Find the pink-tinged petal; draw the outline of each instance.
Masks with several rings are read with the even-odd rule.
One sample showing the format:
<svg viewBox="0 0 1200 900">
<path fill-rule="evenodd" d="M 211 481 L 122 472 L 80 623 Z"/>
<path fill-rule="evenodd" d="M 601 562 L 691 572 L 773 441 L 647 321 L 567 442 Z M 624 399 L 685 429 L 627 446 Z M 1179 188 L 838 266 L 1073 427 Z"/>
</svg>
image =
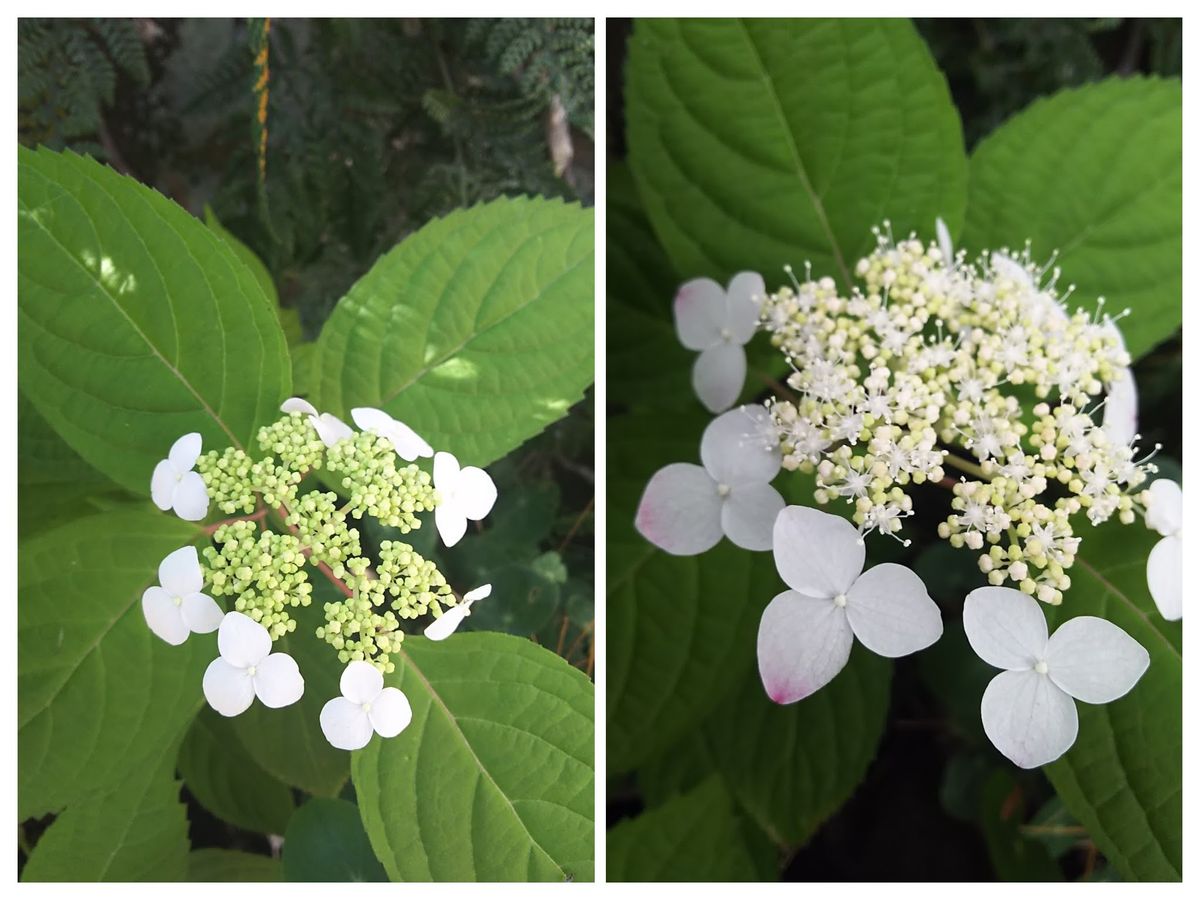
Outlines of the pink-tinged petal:
<svg viewBox="0 0 1200 900">
<path fill-rule="evenodd" d="M 384 738 L 391 738 L 402 732 L 412 721 L 412 710 L 405 694 L 397 688 L 387 686 L 371 704 L 367 713 L 374 731 Z"/>
<path fill-rule="evenodd" d="M 202 451 L 202 437 L 196 431 L 183 436 L 176 440 L 169 451 L 168 459 L 177 474 L 190 471 L 195 465 Z"/>
<path fill-rule="evenodd" d="M 709 278 L 699 278 L 684 283 L 677 292 L 673 304 L 674 317 L 677 334 L 682 345 L 691 350 L 705 350 L 721 341 L 722 320 L 725 313 L 725 293 L 719 284 Z"/>
<path fill-rule="evenodd" d="M 1045 660 L 1049 677 L 1060 688 L 1074 698 L 1092 704 L 1108 703 L 1128 693 L 1136 684 L 1149 665 L 1149 655 L 1146 649 L 1119 627 L 1101 618 L 1090 616 L 1080 616 L 1067 621 L 1056 630 L 1047 643 Z"/>
<path fill-rule="evenodd" d="M 721 523 L 724 534 L 737 546 L 754 551 L 771 550 L 775 519 L 785 506 L 782 496 L 769 484 L 745 484 L 732 489 L 726 498 L 721 510 Z"/>
<path fill-rule="evenodd" d="M 241 612 L 234 611 L 229 613 L 223 618 L 218 631 L 218 648 L 222 658 L 235 667 L 244 668 L 257 665 L 265 659 L 271 650 L 271 638 L 266 628 Z"/>
<path fill-rule="evenodd" d="M 280 407 L 280 411 L 286 413 L 296 412 L 315 417 L 319 415 L 317 409 L 308 401 L 298 397 L 293 397 L 284 401 Z"/>
<path fill-rule="evenodd" d="M 1102 427 L 1110 442 L 1116 445 L 1127 445 L 1132 441 L 1137 433 L 1138 423 L 1138 395 L 1135 381 L 1130 369 L 1124 367 L 1107 387 L 1107 395 L 1105 401 Z"/>
<path fill-rule="evenodd" d="M 246 669 L 234 666 L 221 657 L 212 661 L 206 670 L 202 681 L 204 695 L 210 706 L 223 716 L 231 717 L 236 716 L 248 709 L 252 702 L 255 694 L 253 680 Z"/>
<path fill-rule="evenodd" d="M 463 595 L 463 601 L 469 603 L 484 599 L 490 596 L 492 592 L 492 586 L 489 582 L 470 591 Z"/>
<path fill-rule="evenodd" d="M 654 474 L 646 486 L 636 514 L 635 523 L 638 530 L 647 540 L 669 553 L 676 555 L 694 555 L 706 551 L 720 541 L 722 535 L 721 514 L 722 501 L 715 482 L 700 465 L 678 463 L 666 466 Z"/>
<path fill-rule="evenodd" d="M 162 460 L 156 466 L 152 475 L 151 488 L 152 500 L 161 511 L 169 511 L 172 506 L 172 500 L 177 482 L 176 473 L 169 460 Z"/>
<path fill-rule="evenodd" d="M 183 597 L 181 609 L 184 622 L 193 633 L 207 634 L 217 630 L 225 614 L 213 598 L 205 594 L 197 592 Z"/>
<path fill-rule="evenodd" d="M 790 506 L 779 513 L 775 521 L 772 544 L 777 570 L 785 582 L 794 590 L 811 596 L 831 598 L 847 592 L 861 573 L 865 558 L 865 546 L 856 528 L 846 519 L 808 507 Z"/>
<path fill-rule="evenodd" d="M 461 469 L 458 479 L 458 489 L 455 497 L 468 519 L 481 520 L 489 514 L 497 499 L 497 489 L 490 476 L 481 468 L 469 466 Z"/>
<path fill-rule="evenodd" d="M 853 641 L 853 634 L 844 610 L 829 599 L 809 597 L 794 591 L 785 591 L 774 598 L 763 613 L 758 631 L 757 650 L 759 673 L 767 694 L 775 703 L 786 704 L 804 699 L 831 681 L 846 665 Z"/>
<path fill-rule="evenodd" d="M 442 501 L 435 509 L 435 524 L 445 547 L 454 547 L 461 539 L 465 533 L 467 525 L 467 518 L 458 503 Z"/>
<path fill-rule="evenodd" d="M 1078 734 L 1078 719 L 1074 701 L 1046 676 L 1031 670 L 1001 672 L 988 684 L 981 702 L 981 716 L 985 733 L 1000 752 L 1021 768 L 1030 769 L 1053 762 L 1069 749 Z"/>
<path fill-rule="evenodd" d="M 189 545 L 172 552 L 161 562 L 158 568 L 159 582 L 166 591 L 174 597 L 181 597 L 201 591 L 203 587 L 203 577 L 196 548 Z"/>
<path fill-rule="evenodd" d="M 271 708 L 281 708 L 297 702 L 304 693 L 304 680 L 294 659 L 286 653 L 272 653 L 254 668 L 253 680 L 255 693 L 263 704 Z"/>
<path fill-rule="evenodd" d="M 329 743 L 336 748 L 351 751 L 365 747 L 372 737 L 373 729 L 368 715 L 360 705 L 340 697 L 328 701 L 322 709 L 319 719 L 322 730 Z"/>
<path fill-rule="evenodd" d="M 424 630 L 424 636 L 430 640 L 439 641 L 446 639 L 454 633 L 462 622 L 470 613 L 469 605 L 464 602 L 447 609 Z"/>
<path fill-rule="evenodd" d="M 692 374 L 693 387 L 699 399 L 712 413 L 720 413 L 730 408 L 737 400 L 745 381 L 747 363 L 744 348 L 739 344 L 721 343 L 703 351 L 695 361 Z"/>
<path fill-rule="evenodd" d="M 954 262 L 953 244 L 949 230 L 942 217 L 936 218 L 936 231 L 939 249 L 945 264 L 947 268 L 952 267 Z"/>
<path fill-rule="evenodd" d="M 375 666 L 365 661 L 358 660 L 348 663 L 340 678 L 340 689 L 343 696 L 355 703 L 361 704 L 372 702 L 383 688 L 384 684 L 383 676 Z"/>
<path fill-rule="evenodd" d="M 921 579 L 907 567 L 892 563 L 884 563 L 869 569 L 858 578 L 847 594 L 846 613 L 855 636 L 866 647 L 881 656 L 893 658 L 909 655 L 935 643 L 943 634 L 943 624 L 939 608 L 930 597 Z"/>
<path fill-rule="evenodd" d="M 1148 488 L 1150 496 L 1145 517 L 1146 525 L 1165 537 L 1180 532 L 1182 526 L 1183 504 L 1182 490 L 1177 483 L 1168 479 L 1156 479 Z"/>
<path fill-rule="evenodd" d="M 173 508 L 177 515 L 185 521 L 201 521 L 207 514 L 209 500 L 206 487 L 202 477 L 197 472 L 186 472 L 177 484 L 173 496 Z"/>
<path fill-rule="evenodd" d="M 744 345 L 752 338 L 758 326 L 760 306 L 767 293 L 764 280 L 760 274 L 753 272 L 740 272 L 731 279 L 726 295 L 725 315 L 723 324 L 733 342 Z"/>
<path fill-rule="evenodd" d="M 1178 535 L 1171 535 L 1160 540 L 1150 552 L 1147 562 L 1147 580 L 1149 592 L 1163 618 L 1170 621 L 1182 619 L 1182 538 Z"/>
<path fill-rule="evenodd" d="M 1048 638 L 1045 616 L 1037 600 L 1018 590 L 1005 587 L 982 587 L 969 593 L 964 603 L 963 626 L 969 642 L 975 652 L 982 660 L 995 667 L 1013 670 L 1030 669 L 1043 659 Z"/>
<path fill-rule="evenodd" d="M 748 404 L 728 411 L 717 417 L 707 426 L 703 434 L 700 451 L 702 462 L 715 481 L 732 486 L 750 483 L 765 483 L 771 481 L 781 469 L 781 453 L 778 443 L 778 435 L 768 411 L 761 404 Z"/>
<path fill-rule="evenodd" d="M 148 626 L 154 634 L 171 645 L 178 646 L 186 641 L 190 633 L 189 629 L 182 616 L 180 606 L 175 603 L 173 596 L 159 586 L 153 586 L 146 589 L 142 599 L 142 610 Z"/>
<path fill-rule="evenodd" d="M 326 447 L 332 447 L 340 441 L 350 437 L 354 434 L 353 429 L 335 416 L 329 413 L 324 413 L 319 416 L 311 418 L 310 420 L 319 437 Z"/>
</svg>

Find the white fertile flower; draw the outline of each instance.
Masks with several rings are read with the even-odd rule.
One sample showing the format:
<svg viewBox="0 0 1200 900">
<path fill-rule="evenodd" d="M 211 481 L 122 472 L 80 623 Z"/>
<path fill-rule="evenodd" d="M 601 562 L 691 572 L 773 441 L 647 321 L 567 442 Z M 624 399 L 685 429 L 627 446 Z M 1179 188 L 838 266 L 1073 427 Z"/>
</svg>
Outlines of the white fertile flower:
<svg viewBox="0 0 1200 900">
<path fill-rule="evenodd" d="M 758 629 L 757 650 L 759 671 L 766 693 L 776 703 L 789 704 L 807 697 L 831 681 L 847 663 L 855 637 L 868 649 L 884 657 L 901 657 L 930 646 L 940 638 L 943 630 L 940 612 L 917 575 L 904 566 L 887 562 L 863 572 L 866 547 L 856 528 L 845 519 L 807 507 L 789 506 L 779 514 L 774 527 L 774 556 L 778 572 L 791 589 L 776 596 L 765 609 Z"/>
<path fill-rule="evenodd" d="M 465 618 L 470 615 L 470 609 L 475 601 L 487 598 L 491 594 L 492 588 L 491 584 L 486 584 L 465 593 L 459 603 L 447 609 L 432 623 L 424 631 L 424 636 L 430 640 L 439 641 L 446 639 L 455 632 Z"/>
<path fill-rule="evenodd" d="M 490 476 L 482 469 L 473 466 L 461 467 L 456 457 L 449 453 L 440 451 L 434 455 L 433 470 L 434 486 L 438 495 L 438 504 L 435 509 L 435 523 L 446 547 L 451 547 L 458 543 L 465 533 L 468 520 L 481 520 L 490 512 L 497 498 L 497 490 Z"/>
<path fill-rule="evenodd" d="M 700 278 L 686 282 L 678 289 L 673 305 L 676 330 L 681 342 L 686 348 L 701 352 L 693 367 L 692 382 L 698 397 L 711 412 L 718 413 L 727 410 L 736 401 L 745 381 L 747 364 L 744 346 L 754 336 L 759 320 L 759 302 L 767 294 L 761 274 L 743 271 L 734 276 L 726 290 L 712 279 Z"/>
<path fill-rule="evenodd" d="M 180 518 L 189 521 L 200 521 L 206 516 L 208 507 L 208 495 L 203 479 L 199 473 L 192 471 L 202 451 L 202 436 L 194 432 L 180 437 L 171 447 L 167 458 L 157 464 L 152 476 L 151 489 L 153 502 L 162 511 L 173 509 Z"/>
<path fill-rule="evenodd" d="M 962 610 L 964 630 L 973 649 L 987 664 L 1006 670 L 994 677 L 983 694 L 980 711 L 985 733 L 1003 755 L 1026 770 L 1055 761 L 1071 747 L 1079 731 L 1075 699 L 1092 704 L 1106 704 L 1130 692 L 1149 665 L 1148 652 L 1120 628 L 1101 618 L 1083 615 L 1066 621 L 1049 638 L 1045 616 L 1038 601 L 1019 590 L 1001 587 L 984 587 L 970 592 Z"/>
<path fill-rule="evenodd" d="M 1147 580 L 1149 590 L 1161 615 L 1168 620 L 1179 620 L 1182 616 L 1182 523 L 1183 505 L 1182 490 L 1178 484 L 1167 479 L 1157 479 L 1148 487 L 1149 499 L 1145 516 L 1146 525 L 1164 536 L 1151 551 L 1147 561 Z"/>
<path fill-rule="evenodd" d="M 287 399 L 281 406 L 280 411 L 287 413 L 297 412 L 307 415 L 311 424 L 319 437 L 326 447 L 331 447 L 340 441 L 353 435 L 353 430 L 346 423 L 329 413 L 319 413 L 312 404 L 302 398 L 295 397 Z"/>
<path fill-rule="evenodd" d="M 356 408 L 351 410 L 352 419 L 360 429 L 387 438 L 391 443 L 400 457 L 409 462 L 415 462 L 418 458 L 434 456 L 432 447 L 411 428 L 383 411 L 375 408 Z"/>
<path fill-rule="evenodd" d="M 337 749 L 356 750 L 366 746 L 374 732 L 385 738 L 396 736 L 408 726 L 412 718 L 411 706 L 405 694 L 397 688 L 384 686 L 383 676 L 376 667 L 366 661 L 350 661 L 340 677 L 340 689 L 343 696 L 326 702 L 320 714 L 320 725 L 329 743 Z"/>
<path fill-rule="evenodd" d="M 783 498 L 769 483 L 781 468 L 781 457 L 769 412 L 759 405 L 746 405 L 717 416 L 705 429 L 700 450 L 702 465 L 675 463 L 657 471 L 645 488 L 635 519 L 636 528 L 647 540 L 669 553 L 676 555 L 695 555 L 712 548 L 724 535 L 741 548 L 760 551 L 770 549 L 774 518 L 784 506 Z"/>
<path fill-rule="evenodd" d="M 220 626 L 224 613 L 211 597 L 203 593 L 203 576 L 195 546 L 187 546 L 170 553 L 160 564 L 158 570 L 160 584 L 147 588 L 142 597 L 142 609 L 148 625 L 155 634 L 171 645 L 181 645 L 191 633 L 210 633 Z"/>
<path fill-rule="evenodd" d="M 271 638 L 266 628 L 241 612 L 230 612 L 222 619 L 218 632 L 218 648 L 221 655 L 209 665 L 203 677 L 203 690 L 208 703 L 218 712 L 226 717 L 236 716 L 248 709 L 256 695 L 265 706 L 278 709 L 298 701 L 304 692 L 304 680 L 294 659 L 286 653 L 271 653 Z"/>
</svg>

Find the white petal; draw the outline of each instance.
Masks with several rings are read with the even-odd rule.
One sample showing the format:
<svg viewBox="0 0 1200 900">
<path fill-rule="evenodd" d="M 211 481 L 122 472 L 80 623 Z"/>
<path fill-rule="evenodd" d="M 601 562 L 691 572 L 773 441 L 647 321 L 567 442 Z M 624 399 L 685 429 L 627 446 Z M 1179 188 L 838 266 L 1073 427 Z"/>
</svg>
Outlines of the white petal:
<svg viewBox="0 0 1200 900">
<path fill-rule="evenodd" d="M 203 577 L 196 548 L 189 545 L 172 552 L 161 562 L 158 568 L 159 583 L 173 597 L 181 597 L 201 591 L 203 587 Z"/>
<path fill-rule="evenodd" d="M 941 217 L 936 218 L 936 231 L 939 249 L 943 258 L 944 263 L 947 268 L 953 267 L 954 263 L 953 243 L 947 225 Z"/>
<path fill-rule="evenodd" d="M 769 482 L 777 475 L 781 467 L 781 452 L 778 445 L 778 438 L 769 412 L 761 404 L 747 404 L 724 413 L 709 423 L 703 434 L 700 450 L 701 460 L 712 477 L 719 483 L 734 485 Z"/>
<path fill-rule="evenodd" d="M 152 500 L 159 509 L 163 511 L 171 510 L 172 499 L 176 483 L 176 473 L 169 460 L 162 460 L 156 466 L 152 475 L 151 488 Z"/>
<path fill-rule="evenodd" d="M 360 705 L 340 697 L 328 701 L 321 710 L 319 720 L 323 732 L 330 744 L 336 748 L 346 750 L 359 750 L 370 741 L 373 731 L 369 717 Z"/>
<path fill-rule="evenodd" d="M 985 733 L 1000 752 L 1018 766 L 1029 769 L 1052 762 L 1068 750 L 1077 736 L 1078 722 L 1074 701 L 1047 677 L 1031 670 L 1000 672 L 989 684 L 984 693 L 981 704 L 981 716 Z"/>
<path fill-rule="evenodd" d="M 341 440 L 351 437 L 354 433 L 351 428 L 335 416 L 329 413 L 324 413 L 319 416 L 310 418 L 311 422 L 319 437 L 327 447 L 332 447 Z"/>
<path fill-rule="evenodd" d="M 699 399 L 713 413 L 723 412 L 735 403 L 744 385 L 747 365 L 745 351 L 741 345 L 732 343 L 721 343 L 705 350 L 698 356 L 693 367 L 692 378 L 693 387 Z"/>
<path fill-rule="evenodd" d="M 202 477 L 197 472 L 186 472 L 177 484 L 174 491 L 172 504 L 175 512 L 182 519 L 189 521 L 199 521 L 205 518 L 208 508 L 208 499 L 207 490 Z"/>
<path fill-rule="evenodd" d="M 181 608 L 183 620 L 191 632 L 206 634 L 217 630 L 225 614 L 213 598 L 200 592 L 196 592 L 183 597 Z"/>
<path fill-rule="evenodd" d="M 218 648 L 222 658 L 234 666 L 244 668 L 256 665 L 266 658 L 271 648 L 271 638 L 266 628 L 241 612 L 234 611 L 228 613 L 221 622 L 218 633 Z"/>
<path fill-rule="evenodd" d="M 1017 285 L 1031 290 L 1035 287 L 1032 276 L 1026 268 L 1014 259 L 1000 252 L 993 252 L 990 257 L 991 265 L 997 277 L 1001 277 L 1013 282 Z"/>
<path fill-rule="evenodd" d="M 883 563 L 864 572 L 855 582 L 847 594 L 847 617 L 857 639 L 876 654 L 892 658 L 908 655 L 931 645 L 942 636 L 943 626 L 940 611 L 929 595 L 921 579 L 910 569 L 894 563 Z"/>
<path fill-rule="evenodd" d="M 1160 540 L 1150 552 L 1147 562 L 1147 581 L 1150 594 L 1164 619 L 1175 621 L 1182 618 L 1182 538 L 1178 535 L 1171 535 Z"/>
<path fill-rule="evenodd" d="M 396 736 L 410 724 L 412 717 L 411 706 L 405 694 L 397 688 L 389 687 L 383 689 L 371 704 L 368 715 L 372 727 L 381 737 L 388 738 Z"/>
<path fill-rule="evenodd" d="M 440 491 L 448 493 L 453 493 L 457 487 L 457 483 L 460 470 L 459 462 L 453 454 L 445 451 L 439 451 L 433 457 L 433 479 L 435 488 Z"/>
<path fill-rule="evenodd" d="M 1105 401 L 1102 427 L 1110 442 L 1117 445 L 1128 445 L 1137 434 L 1138 420 L 1138 397 L 1136 384 L 1130 369 L 1126 368 L 1121 370 L 1111 383 L 1107 386 L 1107 396 Z"/>
<path fill-rule="evenodd" d="M 1087 703 L 1098 704 L 1108 703 L 1122 696 L 1132 689 L 1149 665 L 1149 653 L 1122 629 L 1104 619 L 1092 616 L 1080 616 L 1067 621 L 1056 630 L 1047 643 L 1045 659 L 1050 679 L 1072 697 Z"/>
<path fill-rule="evenodd" d="M 464 602 L 472 602 L 484 599 L 490 596 L 493 586 L 489 583 L 478 587 L 464 594 L 462 598 Z"/>
<path fill-rule="evenodd" d="M 358 660 L 348 663 L 340 678 L 340 689 L 343 696 L 355 703 L 361 704 L 372 702 L 383 688 L 384 684 L 383 676 L 375 666 L 365 661 Z"/>
<path fill-rule="evenodd" d="M 1168 479 L 1156 479 L 1149 487 L 1150 498 L 1145 517 L 1146 525 L 1165 536 L 1179 533 L 1182 525 L 1183 503 L 1182 490 L 1177 483 Z"/>
<path fill-rule="evenodd" d="M 660 469 L 649 481 L 640 501 L 635 520 L 636 528 L 647 540 L 669 553 L 676 555 L 694 555 L 704 552 L 718 543 L 722 536 L 721 513 L 722 501 L 714 481 L 702 467 L 694 464 L 676 463 Z"/>
<path fill-rule="evenodd" d="M 454 633 L 462 622 L 470 613 L 469 605 L 464 602 L 447 609 L 424 630 L 424 636 L 430 640 L 439 641 L 446 639 Z"/>
<path fill-rule="evenodd" d="M 223 658 L 219 658 L 212 661 L 206 670 L 203 679 L 203 692 L 210 706 L 224 716 L 236 716 L 248 709 L 254 699 L 254 688 L 253 681 L 246 669 L 232 665 Z"/>
<path fill-rule="evenodd" d="M 773 598 L 761 617 L 757 640 L 757 653 L 760 676 L 767 694 L 775 703 L 788 704 L 805 698 L 832 680 L 846 665 L 853 641 L 853 634 L 843 608 L 836 606 L 831 600 L 814 598 L 792 591 L 786 591 Z"/>
<path fill-rule="evenodd" d="M 813 596 L 831 598 L 847 592 L 861 573 L 865 559 L 865 546 L 857 530 L 845 519 L 804 506 L 789 506 L 780 513 L 775 521 L 772 546 L 777 570 L 785 582 L 794 590 Z"/>
<path fill-rule="evenodd" d="M 185 642 L 190 634 L 189 628 L 183 619 L 180 608 L 174 601 L 174 597 L 160 587 L 152 586 L 145 590 L 142 600 L 142 608 L 147 624 L 153 633 L 169 644 L 177 646 Z"/>
<path fill-rule="evenodd" d="M 442 502 L 435 509 L 435 524 L 445 546 L 451 547 L 457 544 L 465 534 L 467 523 L 467 518 L 458 504 Z"/>
<path fill-rule="evenodd" d="M 351 417 L 356 426 L 362 431 L 374 433 L 383 436 L 395 421 L 389 414 L 376 408 L 359 407 L 351 409 Z"/>
<path fill-rule="evenodd" d="M 193 432 L 182 436 L 176 440 L 169 451 L 168 458 L 172 466 L 178 474 L 190 471 L 195 465 L 198 458 L 202 451 L 202 438 L 199 433 Z"/>
<path fill-rule="evenodd" d="M 751 551 L 763 551 L 771 549 L 775 519 L 786 504 L 777 490 L 767 484 L 746 484 L 732 489 L 722 505 L 721 522 L 723 532 L 734 544 Z"/>
<path fill-rule="evenodd" d="M 272 653 L 256 666 L 253 677 L 254 691 L 262 703 L 271 708 L 280 708 L 293 704 L 302 697 L 304 689 L 304 680 L 294 659 L 286 653 Z"/>
<path fill-rule="evenodd" d="M 387 435 L 399 456 L 409 462 L 413 462 L 420 458 L 433 456 L 433 448 L 410 427 L 401 421 L 394 421 L 393 425 Z"/>
<path fill-rule="evenodd" d="M 699 278 L 684 283 L 676 293 L 673 306 L 676 331 L 683 346 L 692 350 L 703 350 L 721 341 L 721 320 L 725 311 L 725 291 L 713 279 Z"/>
<path fill-rule="evenodd" d="M 496 502 L 497 496 L 497 489 L 490 476 L 482 469 L 471 465 L 461 469 L 458 478 L 458 487 L 456 493 L 456 499 L 467 518 L 478 521 L 486 517 Z"/>
<path fill-rule="evenodd" d="M 1003 587 L 982 587 L 969 593 L 964 603 L 963 624 L 967 638 L 976 654 L 987 663 L 995 667 L 1015 670 L 1031 668 L 1044 657 L 1048 634 L 1045 617 L 1036 599 L 1015 589 Z"/>
<path fill-rule="evenodd" d="M 280 411 L 285 413 L 298 412 L 314 417 L 319 415 L 318 410 L 308 401 L 298 397 L 293 397 L 286 400 L 281 404 Z"/>
<path fill-rule="evenodd" d="M 726 306 L 724 326 L 729 331 L 732 341 L 744 345 L 752 338 L 758 326 L 760 305 L 767 292 L 762 276 L 754 272 L 740 272 L 731 279 L 726 294 Z"/>
</svg>

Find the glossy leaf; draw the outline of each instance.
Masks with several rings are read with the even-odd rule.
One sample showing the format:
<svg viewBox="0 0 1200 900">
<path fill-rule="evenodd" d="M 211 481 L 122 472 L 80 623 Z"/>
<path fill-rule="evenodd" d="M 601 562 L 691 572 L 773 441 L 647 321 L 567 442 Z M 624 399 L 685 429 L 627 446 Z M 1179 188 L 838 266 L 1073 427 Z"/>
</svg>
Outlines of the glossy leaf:
<svg viewBox="0 0 1200 900">
<path fill-rule="evenodd" d="M 378 882 L 388 880 L 383 868 L 373 853 L 356 806 L 344 799 L 311 798 L 293 816 L 285 837 L 282 860 L 283 880 L 291 882 Z"/>
</svg>

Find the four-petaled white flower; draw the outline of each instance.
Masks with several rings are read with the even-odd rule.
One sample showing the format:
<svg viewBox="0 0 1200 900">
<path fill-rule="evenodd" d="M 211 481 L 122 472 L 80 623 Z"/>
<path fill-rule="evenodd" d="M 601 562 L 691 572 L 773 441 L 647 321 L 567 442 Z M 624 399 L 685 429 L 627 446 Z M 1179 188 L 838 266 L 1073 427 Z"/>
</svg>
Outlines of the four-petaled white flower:
<svg viewBox="0 0 1200 900">
<path fill-rule="evenodd" d="M 286 653 L 271 653 L 271 637 L 266 628 L 241 612 L 230 612 L 222 619 L 218 632 L 218 647 L 220 656 L 209 665 L 203 677 L 203 690 L 208 703 L 218 712 L 226 717 L 236 716 L 248 709 L 256 695 L 265 706 L 278 709 L 298 701 L 304 692 L 304 680 L 294 659 Z"/>
<path fill-rule="evenodd" d="M 293 397 L 284 401 L 279 410 L 286 413 L 297 412 L 307 415 L 311 424 L 321 440 L 327 447 L 331 447 L 340 441 L 352 436 L 354 432 L 347 424 L 330 413 L 319 413 L 313 405 L 302 398 Z"/>
<path fill-rule="evenodd" d="M 491 584 L 485 584 L 466 593 L 458 604 L 447 609 L 436 620 L 426 627 L 424 634 L 426 638 L 436 641 L 444 640 L 455 632 L 464 619 L 470 615 L 470 607 L 478 600 L 487 598 L 491 593 L 492 588 Z"/>
<path fill-rule="evenodd" d="M 1110 702 L 1130 692 L 1150 664 L 1147 651 L 1118 626 L 1098 617 L 1082 616 L 1067 620 L 1049 637 L 1045 616 L 1037 599 L 1013 588 L 986 587 L 971 591 L 964 604 L 963 625 L 972 648 L 987 664 L 1006 670 L 995 676 L 986 688 L 980 705 L 984 731 L 1000 752 L 1017 765 L 1027 769 L 1051 763 L 1067 751 L 1076 739 L 1079 724 L 1075 700 L 1097 705 Z"/>
<path fill-rule="evenodd" d="M 1146 525 L 1164 536 L 1150 552 L 1147 562 L 1147 582 L 1150 593 L 1162 617 L 1172 621 L 1182 619 L 1182 523 L 1183 505 L 1182 490 L 1178 484 L 1167 479 L 1157 479 L 1149 487 L 1150 499 L 1145 516 Z"/>
<path fill-rule="evenodd" d="M 433 481 L 438 497 L 438 504 L 435 509 L 435 524 L 446 547 L 455 546 L 465 533 L 468 520 L 478 521 L 487 516 L 497 499 L 497 490 L 491 478 L 484 470 L 473 466 L 461 467 L 456 457 L 448 452 L 439 451 L 434 455 L 433 468 Z"/>
<path fill-rule="evenodd" d="M 729 411 L 716 418 L 706 427 L 699 450 L 703 466 L 687 463 L 670 464 L 656 472 L 645 488 L 635 519 L 636 528 L 647 540 L 674 556 L 700 554 L 717 544 L 723 535 L 742 548 L 759 551 L 770 549 L 774 522 L 785 501 L 769 483 L 781 468 L 781 454 L 770 415 L 763 406 L 747 405 Z"/>
<path fill-rule="evenodd" d="M 366 746 L 374 732 L 385 738 L 396 736 L 408 726 L 412 718 L 411 706 L 405 694 L 397 688 L 384 686 L 383 675 L 370 663 L 363 661 L 350 661 L 340 677 L 340 689 L 343 696 L 332 699 L 325 704 L 319 716 L 322 730 L 330 744 L 339 749 L 356 750 Z"/>
<path fill-rule="evenodd" d="M 397 454 L 406 461 L 413 462 L 422 457 L 432 457 L 433 448 L 409 426 L 395 419 L 384 411 L 373 408 L 353 408 L 351 412 L 352 419 L 360 429 L 387 438 L 393 445 Z"/>
<path fill-rule="evenodd" d="M 807 507 L 789 506 L 779 514 L 774 527 L 774 556 L 778 572 L 791 589 L 776 596 L 765 609 L 759 627 L 757 643 L 758 668 L 766 692 L 775 703 L 788 704 L 805 698 L 832 680 L 848 662 L 854 638 L 882 657 L 901 657 L 925 648 L 940 638 L 943 630 L 940 612 L 917 575 L 901 565 L 886 562 L 863 572 L 866 546 L 854 526 L 845 519 Z"/>
<path fill-rule="evenodd" d="M 692 380 L 697 396 L 710 411 L 717 413 L 727 410 L 735 402 L 743 387 L 747 365 L 744 346 L 753 337 L 759 321 L 759 302 L 767 294 L 761 274 L 742 272 L 734 276 L 726 290 L 713 280 L 704 278 L 690 280 L 679 288 L 674 301 L 674 318 L 679 339 L 686 348 L 701 352 L 693 367 Z"/>
<path fill-rule="evenodd" d="M 162 511 L 173 509 L 180 518 L 189 521 L 200 521 L 207 515 L 208 503 L 207 489 L 199 473 L 192 471 L 202 451 L 202 438 L 199 433 L 193 432 L 180 437 L 171 447 L 167 458 L 157 464 L 152 475 L 151 490 L 153 502 Z"/>
<path fill-rule="evenodd" d="M 170 553 L 160 564 L 158 570 L 160 584 L 146 588 L 142 600 L 142 609 L 148 625 L 155 635 L 172 645 L 179 645 L 186 641 L 190 633 L 210 633 L 218 628 L 225 614 L 210 596 L 203 593 L 203 576 L 195 546 L 187 546 Z"/>
</svg>

